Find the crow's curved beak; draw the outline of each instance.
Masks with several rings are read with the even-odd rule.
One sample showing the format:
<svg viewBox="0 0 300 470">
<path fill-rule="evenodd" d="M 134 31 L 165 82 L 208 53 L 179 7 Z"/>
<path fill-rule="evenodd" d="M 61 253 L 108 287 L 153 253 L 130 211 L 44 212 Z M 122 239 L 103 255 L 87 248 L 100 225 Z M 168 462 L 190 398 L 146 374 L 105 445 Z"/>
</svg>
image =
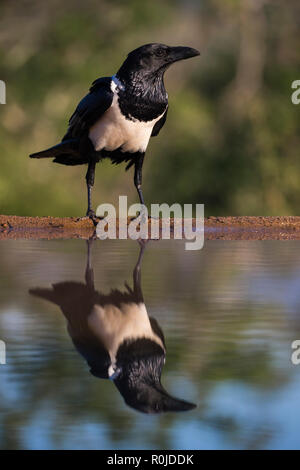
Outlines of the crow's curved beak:
<svg viewBox="0 0 300 470">
<path fill-rule="evenodd" d="M 176 47 L 172 47 L 169 54 L 170 63 L 172 63 L 181 60 L 187 59 L 196 56 L 200 55 L 199 51 L 193 48 L 187 47 L 180 46 Z"/>
</svg>

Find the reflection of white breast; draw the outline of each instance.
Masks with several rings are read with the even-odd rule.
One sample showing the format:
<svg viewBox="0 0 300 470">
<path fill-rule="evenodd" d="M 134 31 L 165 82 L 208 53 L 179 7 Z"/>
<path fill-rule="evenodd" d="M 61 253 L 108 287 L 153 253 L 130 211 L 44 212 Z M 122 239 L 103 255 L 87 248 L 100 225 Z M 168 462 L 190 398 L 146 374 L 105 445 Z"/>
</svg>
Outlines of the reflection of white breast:
<svg viewBox="0 0 300 470">
<path fill-rule="evenodd" d="M 113 79 L 111 88 L 114 93 L 112 104 L 110 107 L 101 117 L 89 130 L 89 137 L 93 143 L 95 150 L 99 151 L 103 149 L 110 151 L 120 148 L 124 152 L 145 152 L 155 123 L 162 117 L 164 113 L 156 119 L 147 122 L 143 122 L 133 118 L 127 119 L 121 112 L 118 102 L 117 84 Z"/>
<path fill-rule="evenodd" d="M 144 304 L 129 303 L 123 303 L 119 308 L 111 304 L 103 306 L 95 304 L 88 318 L 88 323 L 89 327 L 92 331 L 100 340 L 109 353 L 112 363 L 115 363 L 117 351 L 122 342 L 127 339 L 147 338 L 152 340 L 159 344 L 164 349 L 161 339 L 153 332 L 147 312 Z"/>
</svg>

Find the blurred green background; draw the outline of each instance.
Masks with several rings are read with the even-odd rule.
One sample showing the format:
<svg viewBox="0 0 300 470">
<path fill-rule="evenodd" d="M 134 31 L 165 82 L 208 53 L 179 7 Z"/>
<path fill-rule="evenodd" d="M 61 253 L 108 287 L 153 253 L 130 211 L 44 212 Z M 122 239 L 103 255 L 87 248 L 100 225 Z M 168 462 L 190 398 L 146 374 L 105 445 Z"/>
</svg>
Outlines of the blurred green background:
<svg viewBox="0 0 300 470">
<path fill-rule="evenodd" d="M 129 51 L 146 42 L 163 42 L 173 45 L 188 45 L 198 48 L 202 54 L 200 58 L 176 64 L 166 75 L 166 85 L 170 99 L 168 122 L 159 137 L 150 141 L 145 161 L 143 186 L 147 202 L 205 203 L 206 215 L 290 215 L 299 213 L 300 196 L 299 119 L 300 106 L 291 103 L 291 82 L 300 78 L 299 61 L 300 3 L 296 0 L 207 0 L 138 1 L 74 0 L 41 2 L 26 0 L 0 0 L 0 78 L 7 84 L 7 105 L 0 105 L 0 213 L 27 215 L 82 215 L 86 209 L 85 168 L 56 165 L 49 160 L 39 161 L 28 159 L 29 154 L 57 143 L 65 132 L 68 118 L 95 78 L 114 74 Z M 132 180 L 132 172 L 124 173 L 124 166 L 115 167 L 105 162 L 97 166 L 94 205 L 104 202 L 117 203 L 119 194 L 128 194 L 130 203 L 137 200 Z"/>
</svg>

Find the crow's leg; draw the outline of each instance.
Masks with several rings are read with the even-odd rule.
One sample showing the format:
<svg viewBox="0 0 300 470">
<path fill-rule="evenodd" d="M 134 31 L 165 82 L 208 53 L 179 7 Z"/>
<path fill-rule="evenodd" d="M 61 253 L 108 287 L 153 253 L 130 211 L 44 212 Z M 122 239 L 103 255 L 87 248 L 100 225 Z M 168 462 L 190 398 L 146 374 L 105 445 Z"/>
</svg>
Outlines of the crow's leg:
<svg viewBox="0 0 300 470">
<path fill-rule="evenodd" d="M 92 266 L 91 255 L 91 251 L 93 240 L 91 237 L 88 241 L 87 239 L 87 261 L 86 265 L 85 278 L 87 286 L 92 290 L 94 290 L 94 275 Z"/>
<path fill-rule="evenodd" d="M 142 169 L 144 158 L 144 154 L 141 154 L 141 155 L 137 160 L 135 164 L 134 183 L 138 193 L 140 202 L 144 207 L 146 205 L 145 204 L 141 187 L 142 183 Z M 146 211 L 142 209 L 138 216 L 142 216 L 142 221 L 147 221 L 146 216 Z"/>
<path fill-rule="evenodd" d="M 140 202 L 143 206 L 144 204 L 144 200 L 141 187 L 142 183 L 142 169 L 144 157 L 144 154 L 142 154 L 137 160 L 135 163 L 134 183 L 138 193 Z"/>
<path fill-rule="evenodd" d="M 145 206 L 143 195 L 141 187 L 142 183 L 142 168 L 145 154 L 142 154 L 138 159 L 135 164 L 134 183 L 138 193 L 140 201 L 141 204 Z M 144 218 L 145 216 L 145 211 L 143 211 L 138 215 L 142 215 Z M 147 218 L 152 218 L 149 214 Z"/>
<path fill-rule="evenodd" d="M 96 165 L 95 161 L 91 160 L 88 165 L 88 169 L 86 175 L 87 192 L 88 198 L 88 206 L 86 216 L 91 217 L 95 217 L 95 213 L 92 209 L 91 198 L 92 188 L 94 184 L 95 174 L 95 165 Z"/>
<path fill-rule="evenodd" d="M 143 297 L 141 283 L 141 268 L 142 260 L 145 248 L 146 248 L 147 240 L 138 240 L 140 247 L 139 256 L 137 262 L 133 271 L 133 291 L 138 302 L 143 302 Z M 126 283 L 127 289 L 131 290 L 127 285 Z"/>
</svg>

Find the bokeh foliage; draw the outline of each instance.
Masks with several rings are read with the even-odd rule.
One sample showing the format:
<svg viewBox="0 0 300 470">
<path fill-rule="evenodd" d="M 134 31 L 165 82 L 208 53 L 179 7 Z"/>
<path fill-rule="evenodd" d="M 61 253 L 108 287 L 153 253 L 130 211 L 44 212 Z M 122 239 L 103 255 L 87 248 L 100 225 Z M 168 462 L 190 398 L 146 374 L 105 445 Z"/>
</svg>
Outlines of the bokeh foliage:
<svg viewBox="0 0 300 470">
<path fill-rule="evenodd" d="M 297 214 L 300 201 L 299 180 L 300 168 L 299 107 L 291 103 L 291 82 L 300 78 L 299 63 L 300 53 L 299 42 L 300 4 L 295 0 L 285 3 L 281 0 L 175 0 L 141 2 L 137 1 L 79 0 L 40 2 L 36 0 L 2 0 L 0 7 L 0 78 L 7 84 L 7 105 L 0 105 L 0 143 L 1 161 L 0 184 L 0 212 L 24 215 L 82 215 L 86 207 L 84 167 L 71 168 L 55 165 L 50 161 L 30 161 L 28 154 L 54 144 L 60 140 L 65 131 L 68 118 L 94 78 L 113 74 L 129 51 L 141 44 L 151 42 L 190 45 L 201 50 L 202 57 L 175 65 L 166 75 L 166 83 L 170 98 L 170 109 L 167 124 L 157 139 L 150 140 L 144 167 L 144 189 L 147 202 L 206 203 L 206 215 L 279 215 Z M 117 203 L 118 194 L 128 194 L 131 202 L 137 201 L 131 174 L 125 173 L 123 167 L 116 168 L 105 162 L 97 167 L 95 205 L 105 202 Z"/>
</svg>

